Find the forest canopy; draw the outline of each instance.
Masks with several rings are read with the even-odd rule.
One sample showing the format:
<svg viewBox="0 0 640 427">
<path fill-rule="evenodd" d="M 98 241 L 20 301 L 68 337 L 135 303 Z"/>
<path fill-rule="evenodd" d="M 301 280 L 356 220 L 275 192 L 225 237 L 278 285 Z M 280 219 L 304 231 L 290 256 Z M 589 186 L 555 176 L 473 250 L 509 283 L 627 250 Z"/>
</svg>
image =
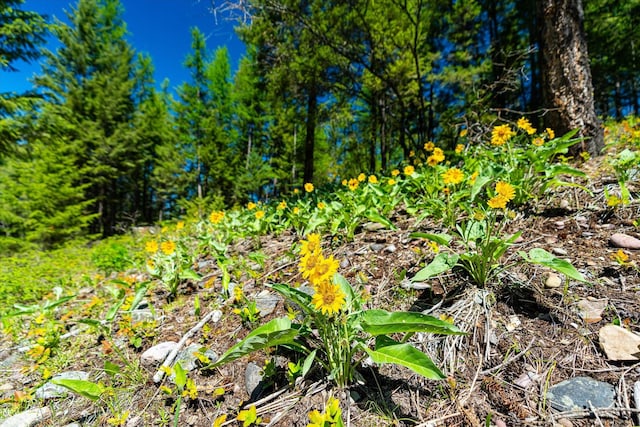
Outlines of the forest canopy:
<svg viewBox="0 0 640 427">
<path fill-rule="evenodd" d="M 240 205 L 249 201 L 268 200 L 302 187 L 306 182 L 328 186 L 360 173 L 385 173 L 406 163 L 429 141 L 447 152 L 455 149 L 463 133 L 470 144 L 489 139 L 492 126 L 526 117 L 539 130 L 549 126 L 556 107 L 549 105 L 552 59 L 544 55 L 544 47 L 563 41 L 553 35 L 562 21 L 549 16 L 568 17 L 584 46 L 577 46 L 591 83 L 585 93 L 595 107 L 585 136 L 598 143 L 587 151 L 598 154 L 599 118 L 638 114 L 640 0 L 622 2 L 609 0 L 578 1 L 392 0 L 355 0 L 350 2 L 275 0 L 252 0 L 221 5 L 227 19 L 238 18 L 237 31 L 248 51 L 233 74 L 227 49 L 209 50 L 203 33 L 193 27 L 191 51 L 183 62 L 191 77 L 172 95 L 167 81 L 157 84 L 153 77 L 153 59 L 129 44 L 120 0 L 79 0 L 67 13 L 68 20 L 48 22 L 36 13 L 26 11 L 22 0 L 0 0 L 0 68 L 13 69 L 17 60 L 41 60 L 42 68 L 29 94 L 0 94 L 0 252 L 32 246 L 51 247 L 74 237 L 114 234 L 138 225 Z M 55 52 L 40 47 L 48 31 L 61 45 Z"/>
</svg>

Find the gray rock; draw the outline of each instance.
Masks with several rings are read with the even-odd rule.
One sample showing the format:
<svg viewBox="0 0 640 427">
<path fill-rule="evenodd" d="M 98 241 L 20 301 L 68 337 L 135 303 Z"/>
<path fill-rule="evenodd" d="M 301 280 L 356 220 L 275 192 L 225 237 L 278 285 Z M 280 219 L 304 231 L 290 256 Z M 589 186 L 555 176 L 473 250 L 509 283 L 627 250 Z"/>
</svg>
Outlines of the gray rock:
<svg viewBox="0 0 640 427">
<path fill-rule="evenodd" d="M 601 347 L 609 360 L 620 361 L 635 361 L 640 360 L 640 335 L 635 334 L 619 326 L 610 324 L 603 327 L 599 330 L 599 342 Z"/>
<path fill-rule="evenodd" d="M 363 225 L 363 229 L 367 231 L 375 232 L 386 228 L 384 225 L 376 222 L 369 222 Z"/>
<path fill-rule="evenodd" d="M 397 249 L 395 245 L 394 244 L 390 244 L 384 248 L 384 251 L 388 253 L 395 253 Z"/>
<path fill-rule="evenodd" d="M 263 290 L 255 296 L 256 308 L 260 311 L 260 316 L 264 317 L 272 313 L 275 309 L 277 305 L 282 299 L 279 295 L 270 292 L 266 290 Z"/>
<path fill-rule="evenodd" d="M 146 366 L 154 366 L 158 365 L 164 361 L 167 356 L 177 345 L 177 343 L 172 341 L 166 341 L 168 342 L 163 342 L 152 347 L 143 352 L 141 356 L 141 363 Z"/>
<path fill-rule="evenodd" d="M 548 288 L 557 288 L 561 286 L 562 284 L 562 278 L 558 275 L 554 273 L 549 273 L 546 280 L 545 281 L 545 287 Z"/>
<path fill-rule="evenodd" d="M 370 245 L 370 249 L 375 252 L 379 252 L 383 250 L 385 247 L 385 245 L 377 243 L 374 243 Z"/>
<path fill-rule="evenodd" d="M 610 244 L 615 247 L 627 249 L 640 249 L 640 240 L 634 237 L 621 233 L 614 233 L 610 238 Z"/>
<path fill-rule="evenodd" d="M 5 369 L 10 367 L 16 363 L 19 359 L 21 355 L 17 352 L 16 352 L 9 354 L 7 357 L 0 361 L 0 369 Z"/>
<path fill-rule="evenodd" d="M 218 358 L 218 356 L 215 352 L 197 344 L 192 344 L 185 348 L 179 352 L 176 358 L 176 363 L 179 362 L 183 369 L 188 372 L 203 366 L 203 364 L 194 353 L 201 353 L 209 359 L 211 363 L 215 362 Z"/>
<path fill-rule="evenodd" d="M 132 324 L 144 322 L 152 322 L 156 319 L 152 311 L 148 309 L 139 309 L 131 311 L 131 322 Z"/>
<path fill-rule="evenodd" d="M 557 247 L 555 247 L 551 249 L 551 252 L 556 255 L 562 256 L 566 256 L 568 253 L 565 249 Z"/>
<path fill-rule="evenodd" d="M 51 417 L 51 409 L 47 406 L 42 408 L 35 408 L 19 413 L 8 418 L 1 423 L 0 427 L 32 427 L 46 420 Z"/>
<path fill-rule="evenodd" d="M 125 425 L 125 427 L 144 427 L 144 423 L 142 417 L 140 416 L 133 416 L 128 419 Z"/>
<path fill-rule="evenodd" d="M 67 379 L 82 380 L 88 380 L 89 374 L 83 371 L 68 371 L 56 375 L 49 381 L 35 391 L 35 397 L 41 399 L 48 399 L 64 397 L 69 393 L 68 389 L 52 383 L 51 380 Z"/>
<path fill-rule="evenodd" d="M 615 400 L 615 388 L 611 384 L 595 380 L 589 377 L 576 377 L 557 384 L 549 388 L 546 394 L 546 398 L 554 409 L 561 411 L 568 411 L 595 408 L 610 408 L 614 406 Z"/>
<path fill-rule="evenodd" d="M 588 298 L 579 300 L 577 303 L 578 313 L 581 318 L 587 323 L 596 323 L 602 320 L 602 313 L 605 309 L 607 307 L 608 301 L 606 298 L 600 299 L 595 299 Z"/>
<path fill-rule="evenodd" d="M 263 378 L 262 368 L 255 363 L 250 361 L 247 366 L 245 372 L 245 387 L 248 394 L 252 397 L 257 397 L 260 392 L 260 384 Z"/>
</svg>

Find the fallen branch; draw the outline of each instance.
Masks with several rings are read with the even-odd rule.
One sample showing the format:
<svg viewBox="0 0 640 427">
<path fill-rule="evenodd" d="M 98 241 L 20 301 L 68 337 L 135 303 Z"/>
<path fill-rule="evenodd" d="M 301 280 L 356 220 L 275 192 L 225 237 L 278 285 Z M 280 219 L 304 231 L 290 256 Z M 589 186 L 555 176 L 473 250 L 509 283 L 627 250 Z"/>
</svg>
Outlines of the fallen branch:
<svg viewBox="0 0 640 427">
<path fill-rule="evenodd" d="M 160 383 L 164 377 L 165 373 L 162 368 L 165 367 L 171 367 L 176 357 L 189 338 L 190 338 L 198 331 L 203 328 L 204 325 L 215 316 L 217 318 L 213 321 L 216 322 L 221 319 L 222 313 L 218 310 L 214 310 L 203 317 L 201 321 L 192 328 L 185 334 L 183 336 L 174 349 L 168 354 L 160 368 L 156 373 L 153 378 L 154 383 Z"/>
</svg>

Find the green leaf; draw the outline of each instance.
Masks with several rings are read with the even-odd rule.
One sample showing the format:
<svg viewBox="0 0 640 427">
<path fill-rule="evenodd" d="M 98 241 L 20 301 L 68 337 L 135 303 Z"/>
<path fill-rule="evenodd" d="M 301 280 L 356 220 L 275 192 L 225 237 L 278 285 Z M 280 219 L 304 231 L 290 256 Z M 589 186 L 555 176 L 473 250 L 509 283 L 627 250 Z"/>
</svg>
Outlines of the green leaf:
<svg viewBox="0 0 640 427">
<path fill-rule="evenodd" d="M 107 389 L 101 385 L 90 381 L 77 379 L 54 379 L 50 381 L 53 384 L 61 386 L 68 389 L 73 392 L 89 399 L 96 402 Z"/>
<path fill-rule="evenodd" d="M 371 221 L 376 222 L 383 225 L 387 228 L 391 230 L 395 230 L 397 229 L 393 223 L 388 219 L 377 212 L 371 209 L 370 209 L 366 212 L 365 216 Z"/>
<path fill-rule="evenodd" d="M 470 200 L 473 201 L 480 192 L 488 182 L 489 182 L 493 179 L 489 176 L 483 175 L 479 175 L 476 179 L 471 189 L 470 196 Z"/>
<path fill-rule="evenodd" d="M 315 349 L 306 357 L 302 367 L 301 374 L 303 378 L 307 375 L 311 368 L 315 360 L 316 352 L 317 354 L 317 349 Z"/>
<path fill-rule="evenodd" d="M 185 386 L 187 381 L 187 377 L 186 372 L 179 362 L 178 362 L 173 366 L 173 370 L 175 374 L 175 378 L 174 381 L 177 387 L 181 390 L 183 390 Z"/>
<path fill-rule="evenodd" d="M 525 261 L 535 264 L 543 265 L 561 273 L 575 280 L 583 282 L 587 282 L 583 275 L 575 269 L 575 267 L 570 263 L 556 257 L 552 254 L 541 248 L 532 248 L 528 254 L 523 251 L 518 252 Z"/>
<path fill-rule="evenodd" d="M 447 378 L 439 369 L 428 356 L 411 345 L 407 343 L 399 343 L 384 335 L 377 337 L 375 351 L 365 347 L 366 351 L 375 363 L 381 364 L 388 363 L 392 363 L 406 367 L 419 374 L 427 378 L 437 380 Z"/>
<path fill-rule="evenodd" d="M 345 300 L 346 304 L 351 310 L 358 311 L 361 309 L 362 303 L 360 296 L 355 292 L 351 285 L 343 276 L 339 274 L 335 274 L 333 278 L 333 282 L 339 286 L 341 290 L 345 293 Z"/>
<path fill-rule="evenodd" d="M 107 360 L 104 364 L 104 370 L 108 375 L 113 376 L 114 376 L 120 373 L 121 369 L 118 365 L 112 362 Z"/>
<path fill-rule="evenodd" d="M 254 330 L 238 343 L 232 347 L 226 352 L 213 364 L 208 368 L 213 368 L 225 364 L 256 351 L 266 348 L 273 347 L 279 345 L 296 345 L 294 339 L 298 334 L 298 330 L 291 328 L 291 321 L 287 318 L 276 318 L 261 326 Z"/>
<path fill-rule="evenodd" d="M 410 234 L 409 238 L 422 238 L 427 239 L 436 243 L 442 246 L 448 246 L 452 239 L 452 236 L 444 233 L 438 233 L 436 234 L 420 232 L 415 232 Z"/>
<path fill-rule="evenodd" d="M 140 303 L 144 298 L 148 289 L 149 283 L 150 282 L 142 282 L 138 287 L 135 292 L 134 297 L 131 303 L 129 311 L 132 311 L 136 309 Z"/>
<path fill-rule="evenodd" d="M 449 270 L 455 266 L 459 259 L 458 255 L 441 252 L 432 260 L 432 262 L 418 272 L 414 277 L 410 279 L 413 282 L 421 282 L 438 275 Z"/>
<path fill-rule="evenodd" d="M 359 319 L 360 327 L 366 332 L 372 335 L 379 335 L 396 333 L 417 332 L 424 332 L 451 335 L 453 334 L 460 335 L 465 333 L 450 323 L 445 322 L 434 317 L 417 312 L 389 312 L 385 310 L 374 309 L 367 310 L 360 314 Z"/>
<path fill-rule="evenodd" d="M 282 295 L 287 299 L 293 302 L 299 306 L 305 313 L 309 313 L 311 310 L 311 302 L 312 296 L 300 290 L 285 284 L 271 284 L 270 287 Z"/>
<path fill-rule="evenodd" d="M 179 275 L 180 279 L 187 280 L 200 280 L 201 278 L 196 272 L 191 269 L 186 269 L 182 271 L 181 271 Z"/>
</svg>

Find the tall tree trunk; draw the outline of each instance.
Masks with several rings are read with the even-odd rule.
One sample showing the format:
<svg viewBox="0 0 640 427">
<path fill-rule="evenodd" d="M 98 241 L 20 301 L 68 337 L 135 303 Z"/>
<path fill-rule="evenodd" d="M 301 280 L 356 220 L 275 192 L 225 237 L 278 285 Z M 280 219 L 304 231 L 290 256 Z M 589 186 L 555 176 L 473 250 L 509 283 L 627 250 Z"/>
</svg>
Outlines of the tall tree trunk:
<svg viewBox="0 0 640 427">
<path fill-rule="evenodd" d="M 305 145 L 304 158 L 303 179 L 304 183 L 309 183 L 313 182 L 314 168 L 315 132 L 317 117 L 317 88 L 315 82 L 310 82 L 308 90 L 306 126 Z"/>
<path fill-rule="evenodd" d="M 541 30 L 540 47 L 542 54 L 541 75 L 544 107 L 550 109 L 550 113 L 546 115 L 547 125 L 560 135 L 579 127 L 579 134 L 585 138 L 582 144 L 572 147 L 572 154 L 577 154 L 582 150 L 594 155 L 599 154 L 604 146 L 602 125 L 595 112 L 592 81 L 583 22 L 584 14 L 581 0 L 539 0 L 537 12 Z"/>
</svg>

